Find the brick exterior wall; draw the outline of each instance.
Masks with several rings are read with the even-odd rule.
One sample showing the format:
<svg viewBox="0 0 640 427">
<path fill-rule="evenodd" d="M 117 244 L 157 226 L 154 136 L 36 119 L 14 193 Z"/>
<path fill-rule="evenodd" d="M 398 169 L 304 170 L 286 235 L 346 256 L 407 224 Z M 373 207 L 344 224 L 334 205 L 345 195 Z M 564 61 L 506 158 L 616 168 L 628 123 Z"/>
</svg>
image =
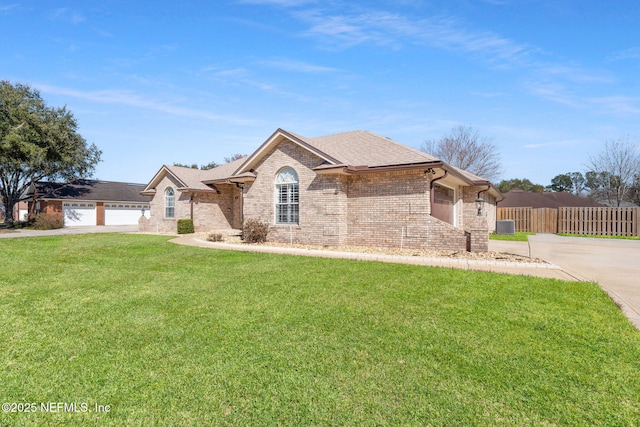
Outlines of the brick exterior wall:
<svg viewBox="0 0 640 427">
<path fill-rule="evenodd" d="M 269 240 L 280 242 L 321 245 L 345 245 L 347 238 L 347 229 L 346 220 L 347 210 L 345 178 L 338 176 L 325 176 L 316 174 L 312 169 L 322 164 L 324 160 L 290 141 L 284 141 L 269 152 L 255 168 L 257 175 L 256 181 L 244 187 L 244 209 L 245 219 L 253 218 L 270 224 Z M 300 216 L 298 225 L 281 225 L 275 223 L 275 180 L 278 173 L 285 167 L 292 167 L 299 176 L 299 208 Z"/>
<path fill-rule="evenodd" d="M 476 215 L 474 204 L 468 205 L 469 194 L 474 203 L 476 191 L 458 188 L 456 201 L 457 227 L 431 217 L 430 190 L 430 179 L 421 171 L 404 171 L 360 174 L 347 176 L 337 175 L 318 175 L 312 169 L 322 164 L 324 160 L 291 142 L 284 141 L 266 154 L 261 162 L 255 166 L 258 179 L 244 187 L 244 210 L 246 218 L 254 218 L 271 225 L 269 240 L 278 242 L 335 246 L 351 245 L 437 249 L 463 251 L 469 247 L 469 233 L 465 233 L 464 222 L 471 214 Z M 275 225 L 275 178 L 283 167 L 291 167 L 297 172 L 299 179 L 299 225 Z"/>
<path fill-rule="evenodd" d="M 177 219 L 191 219 L 191 210 L 193 205 L 193 214 L 194 228 L 196 232 L 228 229 L 241 227 L 240 210 L 240 191 L 235 185 L 223 184 L 217 186 L 221 194 L 209 193 L 183 193 L 176 190 L 180 185 L 167 174 L 156 187 L 156 194 L 150 202 L 151 216 L 148 220 L 141 218 L 138 229 L 142 232 L 177 233 Z M 165 192 L 168 187 L 173 187 L 175 196 L 175 213 L 174 218 L 165 218 Z"/>
<path fill-rule="evenodd" d="M 243 205 L 244 219 L 253 218 L 271 225 L 268 240 L 276 242 L 336 246 L 349 245 L 437 249 L 460 251 L 488 251 L 488 223 L 495 223 L 495 200 L 485 193 L 485 216 L 477 217 L 475 202 L 477 192 L 486 188 L 455 186 L 455 226 L 431 216 L 430 185 L 429 177 L 422 170 L 366 173 L 350 175 L 319 175 L 313 169 L 325 163 L 323 159 L 290 141 L 284 140 L 271 149 L 254 168 L 257 173 L 256 181 L 243 185 L 242 193 L 233 185 L 219 185 L 220 194 L 194 194 L 193 214 L 196 231 L 241 227 L 241 210 Z M 179 186 L 167 176 L 156 186 L 156 195 L 151 202 L 151 218 L 140 222 L 141 231 L 176 233 L 177 219 L 190 217 L 190 195 L 176 193 L 175 219 L 164 219 L 164 192 L 169 185 L 175 189 Z M 285 167 L 293 168 L 299 177 L 299 223 L 294 225 L 275 224 L 275 182 L 277 174 Z"/>
<path fill-rule="evenodd" d="M 477 217 L 477 211 L 475 205 L 475 201 L 479 192 L 486 190 L 487 186 L 480 186 L 470 187 L 469 186 L 460 188 L 463 195 L 463 218 L 472 218 Z M 497 211 L 496 206 L 496 198 L 484 192 L 480 193 L 480 197 L 485 201 L 482 213 L 482 215 L 487 222 L 488 232 L 495 232 Z M 464 223 L 460 223 L 462 228 L 464 228 Z"/>
</svg>

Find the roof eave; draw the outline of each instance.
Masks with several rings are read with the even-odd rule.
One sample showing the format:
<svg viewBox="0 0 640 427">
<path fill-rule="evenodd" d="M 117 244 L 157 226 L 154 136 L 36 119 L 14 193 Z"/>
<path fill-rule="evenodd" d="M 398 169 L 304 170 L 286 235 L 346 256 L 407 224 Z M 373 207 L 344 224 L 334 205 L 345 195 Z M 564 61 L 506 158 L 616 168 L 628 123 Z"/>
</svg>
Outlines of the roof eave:
<svg viewBox="0 0 640 427">
<path fill-rule="evenodd" d="M 183 193 L 203 193 L 220 194 L 219 190 L 214 188 L 212 189 L 206 189 L 187 187 L 178 187 L 177 190 Z"/>
<path fill-rule="evenodd" d="M 267 154 L 270 147 L 278 143 L 278 137 L 281 136 L 287 139 L 332 164 L 340 164 L 341 162 L 316 148 L 301 139 L 293 134 L 280 128 L 279 128 L 253 153 L 247 159 L 238 169 L 234 171 L 233 175 L 240 175 L 245 172 L 250 170 L 255 164 Z"/>
<path fill-rule="evenodd" d="M 348 165 L 342 164 L 333 165 L 331 164 L 326 164 L 317 167 L 313 169 L 317 174 L 322 175 L 343 175 L 347 174 L 347 171 Z"/>
<path fill-rule="evenodd" d="M 175 174 L 167 165 L 163 165 L 158 172 L 157 172 L 143 191 L 144 192 L 150 191 L 154 190 L 163 177 L 167 174 L 171 175 L 178 183 L 186 187 L 186 183 Z"/>
<path fill-rule="evenodd" d="M 441 167 L 443 163 L 439 161 L 431 161 L 427 162 L 423 162 L 407 164 L 374 166 L 360 165 L 348 165 L 345 169 L 345 173 L 352 174 L 399 171 L 410 170 L 420 170 L 426 168 Z"/>
</svg>

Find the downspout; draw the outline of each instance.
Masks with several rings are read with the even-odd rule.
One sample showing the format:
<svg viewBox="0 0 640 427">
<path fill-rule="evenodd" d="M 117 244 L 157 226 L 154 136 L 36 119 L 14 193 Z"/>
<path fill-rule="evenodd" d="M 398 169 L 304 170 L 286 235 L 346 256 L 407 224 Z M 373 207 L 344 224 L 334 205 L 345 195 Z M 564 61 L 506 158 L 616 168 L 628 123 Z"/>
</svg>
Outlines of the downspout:
<svg viewBox="0 0 640 427">
<path fill-rule="evenodd" d="M 236 182 L 235 184 L 238 189 L 240 189 L 240 221 L 241 229 L 244 222 L 244 185 L 241 183 Z"/>
<path fill-rule="evenodd" d="M 489 184 L 485 190 L 478 191 L 476 200 L 478 199 L 485 200 L 480 198 L 482 192 L 483 193 L 489 190 L 491 187 Z M 478 215 L 480 215 L 480 210 L 478 210 Z"/>
<path fill-rule="evenodd" d="M 489 184 L 485 190 L 482 190 L 477 193 L 477 197 L 478 199 L 482 197 L 480 197 L 481 193 L 483 193 L 489 190 L 491 187 Z"/>
<path fill-rule="evenodd" d="M 434 187 L 436 182 L 448 176 L 448 171 L 444 169 L 444 175 L 441 176 L 436 178 L 432 178 L 430 181 L 430 210 L 434 202 L 435 198 L 433 190 Z M 425 171 L 425 174 L 429 173 L 434 174 L 436 173 L 434 169 L 430 168 Z"/>
<path fill-rule="evenodd" d="M 190 218 L 193 223 L 194 215 L 194 210 L 193 206 L 194 202 L 194 195 L 192 192 L 190 195 Z"/>
</svg>

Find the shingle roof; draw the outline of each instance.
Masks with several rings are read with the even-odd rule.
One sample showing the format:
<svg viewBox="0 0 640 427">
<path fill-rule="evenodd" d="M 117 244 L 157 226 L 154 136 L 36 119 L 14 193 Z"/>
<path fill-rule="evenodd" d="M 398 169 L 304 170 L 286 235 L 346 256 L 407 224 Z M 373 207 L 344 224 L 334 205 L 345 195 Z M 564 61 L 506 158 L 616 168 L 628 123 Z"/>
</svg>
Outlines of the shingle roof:
<svg viewBox="0 0 640 427">
<path fill-rule="evenodd" d="M 36 182 L 37 198 L 52 199 L 69 199 L 82 200 L 103 201 L 144 202 L 150 202 L 150 197 L 141 195 L 140 192 L 145 188 L 145 184 L 119 182 L 95 180 L 78 180 L 68 183 L 46 182 Z M 27 196 L 33 196 L 33 188 L 28 192 Z"/>
<path fill-rule="evenodd" d="M 369 131 L 356 130 L 337 134 L 312 138 L 306 138 L 296 135 L 310 145 L 338 160 L 343 164 L 355 166 L 364 165 L 371 167 L 412 164 L 439 161 L 436 158 L 397 142 Z"/>
<path fill-rule="evenodd" d="M 544 208 L 573 207 L 602 207 L 603 205 L 591 199 L 564 192 L 544 192 L 540 193 L 532 192 L 525 192 L 521 190 L 514 190 L 503 194 L 504 199 L 498 203 L 498 207 L 521 207 Z"/>
<path fill-rule="evenodd" d="M 185 188 L 201 190 L 212 190 L 211 186 L 204 183 L 217 180 L 223 180 L 231 176 L 236 169 L 246 160 L 246 157 L 230 162 L 212 169 L 204 170 L 178 166 L 169 166 L 165 165 L 164 167 L 170 171 L 175 177 L 181 181 L 181 185 Z"/>
<path fill-rule="evenodd" d="M 161 177 L 165 168 L 183 183 L 184 188 L 207 190 L 211 190 L 211 184 L 255 178 L 252 168 L 268 153 L 270 149 L 285 140 L 290 140 L 326 160 L 324 164 L 316 170 L 346 167 L 352 171 L 375 170 L 376 168 L 438 167 L 444 169 L 464 182 L 474 185 L 489 185 L 496 195 L 501 195 L 486 179 L 446 164 L 437 158 L 369 131 L 358 130 L 311 138 L 306 137 L 278 128 L 254 153 L 249 156 L 207 171 L 173 166 L 164 166 L 147 187 L 147 194 L 152 192 L 154 186 Z"/>
</svg>

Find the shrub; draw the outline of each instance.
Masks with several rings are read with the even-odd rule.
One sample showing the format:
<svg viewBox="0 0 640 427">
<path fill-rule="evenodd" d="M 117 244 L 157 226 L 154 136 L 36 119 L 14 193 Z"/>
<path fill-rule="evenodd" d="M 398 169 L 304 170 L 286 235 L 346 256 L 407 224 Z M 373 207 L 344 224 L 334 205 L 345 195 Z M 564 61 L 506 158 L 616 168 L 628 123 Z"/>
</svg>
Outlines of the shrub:
<svg viewBox="0 0 640 427">
<path fill-rule="evenodd" d="M 190 234 L 194 233 L 194 227 L 193 220 L 191 219 L 179 219 L 177 222 L 177 230 L 178 234 Z"/>
<path fill-rule="evenodd" d="M 247 243 L 262 243 L 267 241 L 267 237 L 269 230 L 269 225 L 258 220 L 254 219 L 249 219 L 244 222 L 242 232 L 242 239 Z"/>
<path fill-rule="evenodd" d="M 62 216 L 60 214 L 48 213 L 40 213 L 35 216 L 32 226 L 35 230 L 45 230 L 58 229 L 63 228 L 64 224 Z"/>
<path fill-rule="evenodd" d="M 212 233 L 208 235 L 207 240 L 213 242 L 219 242 L 223 241 L 223 235 L 219 233 Z"/>
</svg>

